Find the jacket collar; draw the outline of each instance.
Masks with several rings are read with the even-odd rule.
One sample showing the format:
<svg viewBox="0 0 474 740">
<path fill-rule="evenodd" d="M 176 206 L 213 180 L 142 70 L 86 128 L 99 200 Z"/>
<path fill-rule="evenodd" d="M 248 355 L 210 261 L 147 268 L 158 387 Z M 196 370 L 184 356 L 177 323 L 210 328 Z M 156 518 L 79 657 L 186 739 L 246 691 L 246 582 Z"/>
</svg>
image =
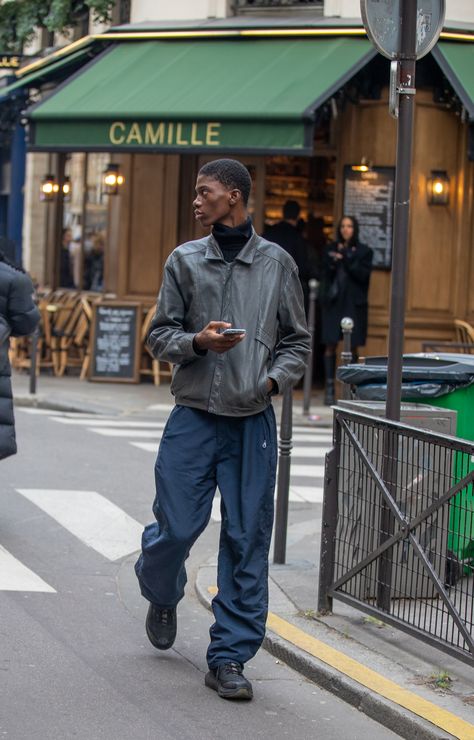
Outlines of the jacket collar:
<svg viewBox="0 0 474 740">
<path fill-rule="evenodd" d="M 235 259 L 246 264 L 252 264 L 258 244 L 259 237 L 252 226 L 252 234 L 249 240 L 243 247 Z M 207 238 L 207 246 L 205 256 L 206 259 L 213 260 L 224 261 L 224 259 L 220 248 L 212 233 Z"/>
</svg>

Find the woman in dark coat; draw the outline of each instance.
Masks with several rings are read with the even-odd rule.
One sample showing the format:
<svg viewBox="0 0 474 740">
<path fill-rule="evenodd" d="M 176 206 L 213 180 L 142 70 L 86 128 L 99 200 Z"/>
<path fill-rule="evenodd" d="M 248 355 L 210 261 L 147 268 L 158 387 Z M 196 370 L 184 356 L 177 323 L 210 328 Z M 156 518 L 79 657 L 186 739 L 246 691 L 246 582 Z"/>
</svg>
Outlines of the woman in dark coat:
<svg viewBox="0 0 474 740">
<path fill-rule="evenodd" d="M 0 460 L 16 453 L 16 447 L 11 382 L 10 377 L 11 373 L 8 355 L 9 344 L 8 335 L 19 336 L 27 335 L 33 332 L 39 321 L 40 315 L 33 299 L 33 285 L 29 277 L 20 269 L 10 263 L 0 251 Z"/>
<path fill-rule="evenodd" d="M 372 267 L 373 251 L 359 241 L 359 228 L 357 220 L 351 216 L 343 216 L 338 227 L 336 241 L 325 247 L 323 255 L 321 297 L 321 320 L 322 324 L 321 341 L 326 345 L 324 361 L 326 382 L 325 387 L 325 405 L 331 405 L 335 401 L 334 386 L 334 379 L 336 363 L 336 347 L 342 337 L 341 324 L 342 317 L 351 317 L 354 322 L 352 337 L 352 351 L 355 358 L 358 353 L 358 347 L 365 344 L 367 334 L 368 312 L 368 293 L 370 276 Z"/>
</svg>

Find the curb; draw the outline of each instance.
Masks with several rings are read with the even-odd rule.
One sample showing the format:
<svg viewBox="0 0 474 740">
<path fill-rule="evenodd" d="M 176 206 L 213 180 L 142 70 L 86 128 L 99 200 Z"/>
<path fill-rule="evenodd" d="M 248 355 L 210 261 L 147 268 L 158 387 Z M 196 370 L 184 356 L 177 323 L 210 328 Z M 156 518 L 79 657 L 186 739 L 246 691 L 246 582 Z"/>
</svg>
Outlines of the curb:
<svg viewBox="0 0 474 740">
<path fill-rule="evenodd" d="M 396 704 L 369 690 L 357 682 L 345 676 L 329 665 L 315 658 L 267 629 L 267 632 L 262 645 L 270 654 L 283 661 L 294 670 L 360 711 L 369 717 L 406 740 L 451 740 L 455 737 L 414 714 L 403 709 Z M 195 590 L 200 601 L 206 608 L 210 609 L 212 598 L 207 590 L 207 584 L 200 576 L 205 567 L 198 570 L 195 586 Z"/>
<path fill-rule="evenodd" d="M 33 408 L 70 413 L 106 414 L 113 415 L 118 415 L 119 412 L 115 409 L 111 409 L 103 406 L 77 402 L 64 402 L 53 400 L 48 397 L 44 397 L 33 395 L 23 395 L 19 396 L 14 396 L 13 400 L 14 406 L 21 407 Z"/>
</svg>

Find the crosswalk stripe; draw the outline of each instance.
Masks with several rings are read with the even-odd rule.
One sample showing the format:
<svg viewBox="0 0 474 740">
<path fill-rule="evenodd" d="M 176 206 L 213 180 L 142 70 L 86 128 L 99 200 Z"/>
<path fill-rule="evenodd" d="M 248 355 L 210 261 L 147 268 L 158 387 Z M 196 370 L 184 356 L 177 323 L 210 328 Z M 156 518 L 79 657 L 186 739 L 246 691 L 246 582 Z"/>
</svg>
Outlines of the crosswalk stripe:
<svg viewBox="0 0 474 740">
<path fill-rule="evenodd" d="M 310 503 L 320 503 L 323 501 L 323 497 L 324 491 L 323 487 L 318 487 L 313 485 L 307 486 L 300 486 L 290 484 L 290 496 L 293 491 L 297 495 L 301 497 L 305 502 Z"/>
<path fill-rule="evenodd" d="M 146 430 L 142 429 L 133 430 L 127 429 L 105 428 L 90 428 L 90 431 L 103 436 L 129 438 L 151 438 L 158 439 L 162 436 L 159 432 L 163 430 L 165 426 L 163 422 L 161 429 Z"/>
<path fill-rule="evenodd" d="M 313 460 L 315 463 L 320 461 L 322 464 L 324 461 L 324 454 L 329 451 L 329 449 L 321 448 L 304 448 L 296 447 L 293 448 L 291 458 L 300 458 L 305 459 L 307 458 Z M 158 443 L 152 442 L 136 442 L 132 441 L 131 445 L 146 452 L 157 453 L 158 449 Z M 315 454 L 317 450 L 318 454 Z"/>
<path fill-rule="evenodd" d="M 2 546 L 0 544 L 0 591 L 22 591 L 52 593 L 56 593 L 56 590 L 16 558 Z"/>
<path fill-rule="evenodd" d="M 291 473 L 292 477 L 304 477 L 319 478 L 323 478 L 325 473 L 325 465 L 302 465 L 296 464 L 291 466 Z"/>
<path fill-rule="evenodd" d="M 17 489 L 18 492 L 41 509 L 80 540 L 110 560 L 114 561 L 139 550 L 143 526 L 124 511 L 103 496 L 93 491 L 37 489 Z"/>
<path fill-rule="evenodd" d="M 308 443 L 317 444 L 323 443 L 331 445 L 332 443 L 332 435 L 321 435 L 313 437 L 308 435 L 298 434 L 294 434 L 292 437 L 292 442 Z"/>
<path fill-rule="evenodd" d="M 90 431 L 103 436 L 110 437 L 136 439 L 154 439 L 158 441 L 161 437 L 160 431 L 163 431 L 165 424 L 163 423 L 152 429 L 118 428 L 106 426 L 101 426 L 93 427 L 89 425 Z M 318 444 L 322 443 L 327 444 L 332 442 L 332 438 L 320 438 L 313 440 L 304 437 L 296 436 L 292 438 L 293 443 L 298 442 L 312 442 L 314 447 L 302 447 L 294 448 L 304 450 L 319 449 Z M 331 448 L 324 447 L 324 454 Z M 311 457 L 310 453 L 303 455 Z"/>
<path fill-rule="evenodd" d="M 90 427 L 107 428 L 120 428 L 125 430 L 142 428 L 146 430 L 149 429 L 163 429 L 165 425 L 166 421 L 158 422 L 135 421 L 121 420 L 108 420 L 86 419 L 82 418 L 78 419 L 74 419 L 62 417 L 53 417 L 53 420 L 60 423 L 70 425 L 77 425 Z"/>
<path fill-rule="evenodd" d="M 158 449 L 158 447 L 157 443 L 149 443 L 131 442 L 131 445 L 139 449 L 143 450 L 147 452 L 157 453 Z"/>
</svg>

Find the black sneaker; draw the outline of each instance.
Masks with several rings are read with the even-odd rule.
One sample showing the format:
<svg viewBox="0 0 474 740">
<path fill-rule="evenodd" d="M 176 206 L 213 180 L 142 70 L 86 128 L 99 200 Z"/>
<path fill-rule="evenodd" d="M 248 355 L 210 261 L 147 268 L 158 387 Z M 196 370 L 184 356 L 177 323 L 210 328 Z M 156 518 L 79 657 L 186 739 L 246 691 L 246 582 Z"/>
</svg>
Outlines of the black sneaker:
<svg viewBox="0 0 474 740">
<path fill-rule="evenodd" d="M 216 691 L 220 697 L 228 699 L 249 700 L 253 698 L 253 693 L 251 683 L 244 677 L 242 666 L 236 662 L 230 662 L 219 665 L 217 669 L 212 669 L 205 675 L 205 685 L 210 688 Z"/>
<path fill-rule="evenodd" d="M 146 632 L 149 639 L 153 646 L 160 650 L 166 650 L 172 647 L 176 637 L 177 628 L 176 607 L 172 608 L 162 608 L 156 604 L 150 603 L 146 620 Z"/>
</svg>

